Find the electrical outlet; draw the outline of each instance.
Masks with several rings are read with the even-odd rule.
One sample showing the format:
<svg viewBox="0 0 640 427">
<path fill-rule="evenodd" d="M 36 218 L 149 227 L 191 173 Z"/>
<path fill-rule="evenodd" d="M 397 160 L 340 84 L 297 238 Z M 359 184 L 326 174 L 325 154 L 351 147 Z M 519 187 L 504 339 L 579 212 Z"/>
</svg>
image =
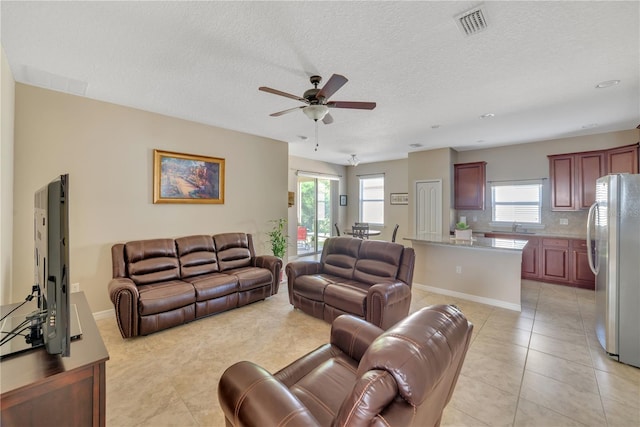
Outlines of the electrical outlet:
<svg viewBox="0 0 640 427">
<path fill-rule="evenodd" d="M 72 284 L 71 285 L 71 293 L 75 293 L 80 291 L 80 284 L 78 283 L 74 283 Z"/>
<path fill-rule="evenodd" d="M 566 218 L 561 218 L 559 221 L 560 225 L 568 225 L 568 219 Z"/>
<path fill-rule="evenodd" d="M 462 267 L 460 266 L 456 266 L 456 272 L 457 274 L 461 274 L 462 272 Z"/>
</svg>

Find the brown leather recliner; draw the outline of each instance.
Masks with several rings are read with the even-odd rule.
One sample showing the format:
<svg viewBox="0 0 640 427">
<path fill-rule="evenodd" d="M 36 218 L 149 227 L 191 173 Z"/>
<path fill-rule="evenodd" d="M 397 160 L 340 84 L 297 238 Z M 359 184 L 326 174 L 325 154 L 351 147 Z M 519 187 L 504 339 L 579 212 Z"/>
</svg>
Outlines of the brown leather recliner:
<svg viewBox="0 0 640 427">
<path fill-rule="evenodd" d="M 438 305 L 421 309 L 385 331 L 357 317 L 345 315 L 336 318 L 332 325 L 330 342 L 296 361 L 273 375 L 253 363 L 244 361 L 234 364 L 223 373 L 218 386 L 218 397 L 228 426 L 439 426 L 444 409 L 451 397 L 468 348 L 473 326 L 455 306 Z"/>
</svg>

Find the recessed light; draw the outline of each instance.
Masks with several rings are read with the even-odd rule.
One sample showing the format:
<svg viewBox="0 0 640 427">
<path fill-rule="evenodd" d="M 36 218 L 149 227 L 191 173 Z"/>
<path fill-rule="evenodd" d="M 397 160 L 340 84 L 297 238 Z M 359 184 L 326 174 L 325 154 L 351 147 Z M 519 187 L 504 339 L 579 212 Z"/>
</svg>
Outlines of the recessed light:
<svg viewBox="0 0 640 427">
<path fill-rule="evenodd" d="M 595 86 L 597 88 L 606 88 L 614 86 L 619 84 L 620 82 L 620 80 L 607 80 L 609 81 L 604 81 L 600 83 Z"/>
<path fill-rule="evenodd" d="M 492 118 L 496 115 L 493 113 L 487 113 L 480 116 L 480 117 L 484 119 L 488 118 Z"/>
</svg>

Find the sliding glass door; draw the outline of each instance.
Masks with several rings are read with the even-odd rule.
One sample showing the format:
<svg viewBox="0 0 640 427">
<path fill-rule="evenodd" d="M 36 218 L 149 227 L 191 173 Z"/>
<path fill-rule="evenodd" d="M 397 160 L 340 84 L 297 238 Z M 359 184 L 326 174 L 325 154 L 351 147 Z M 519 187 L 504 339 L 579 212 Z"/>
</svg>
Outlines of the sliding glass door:
<svg viewBox="0 0 640 427">
<path fill-rule="evenodd" d="M 321 252 L 323 247 L 324 241 L 331 236 L 333 220 L 333 210 L 332 183 L 337 181 L 317 177 L 298 175 L 298 222 L 297 235 L 298 255 L 317 253 Z"/>
</svg>

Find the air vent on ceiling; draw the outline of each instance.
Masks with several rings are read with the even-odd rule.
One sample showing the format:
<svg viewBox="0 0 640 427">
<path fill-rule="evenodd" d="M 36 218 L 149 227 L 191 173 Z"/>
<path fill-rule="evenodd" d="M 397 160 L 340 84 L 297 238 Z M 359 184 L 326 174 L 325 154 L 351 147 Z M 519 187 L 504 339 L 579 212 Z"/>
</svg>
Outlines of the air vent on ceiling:
<svg viewBox="0 0 640 427">
<path fill-rule="evenodd" d="M 464 35 L 469 36 L 479 33 L 487 28 L 487 22 L 485 13 L 482 6 L 479 6 L 465 12 L 455 17 L 458 26 Z"/>
</svg>

